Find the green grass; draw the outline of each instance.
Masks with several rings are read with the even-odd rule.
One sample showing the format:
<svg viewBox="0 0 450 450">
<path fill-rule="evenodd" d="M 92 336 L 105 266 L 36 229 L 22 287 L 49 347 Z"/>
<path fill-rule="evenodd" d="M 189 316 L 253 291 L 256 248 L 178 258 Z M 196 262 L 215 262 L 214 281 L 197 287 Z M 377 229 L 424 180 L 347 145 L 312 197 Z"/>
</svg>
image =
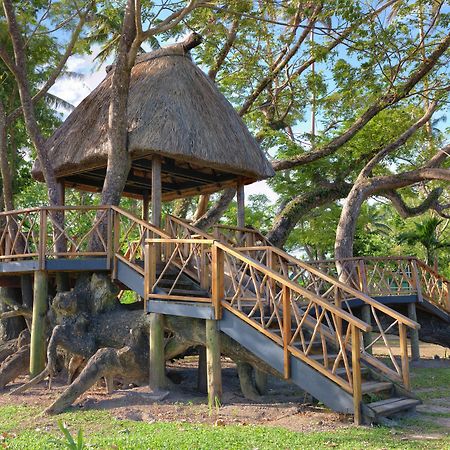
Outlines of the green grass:
<svg viewBox="0 0 450 450">
<path fill-rule="evenodd" d="M 365 428 L 351 428 L 329 432 L 296 433 L 285 429 L 261 426 L 250 426 L 234 425 L 217 427 L 203 424 L 171 423 L 149 423 L 117 420 L 106 411 L 78 411 L 66 413 L 56 417 L 45 417 L 40 414 L 40 409 L 23 406 L 6 406 L 0 408 L 0 433 L 4 436 L 0 444 L 10 449 L 28 449 L 33 450 L 65 448 L 61 433 L 58 428 L 57 421 L 61 420 L 65 422 L 73 435 L 83 428 L 85 442 L 90 448 L 105 449 L 264 449 L 312 449 L 329 448 L 352 449 L 415 449 L 450 449 L 450 439 L 439 434 L 427 439 L 409 439 L 408 436 L 417 423 L 405 423 L 404 427 L 394 430 L 383 427 Z"/>
<path fill-rule="evenodd" d="M 450 368 L 416 368 L 412 371 L 411 378 L 413 391 L 419 389 L 418 393 L 420 398 L 423 400 L 446 397 L 450 397 Z"/>
</svg>

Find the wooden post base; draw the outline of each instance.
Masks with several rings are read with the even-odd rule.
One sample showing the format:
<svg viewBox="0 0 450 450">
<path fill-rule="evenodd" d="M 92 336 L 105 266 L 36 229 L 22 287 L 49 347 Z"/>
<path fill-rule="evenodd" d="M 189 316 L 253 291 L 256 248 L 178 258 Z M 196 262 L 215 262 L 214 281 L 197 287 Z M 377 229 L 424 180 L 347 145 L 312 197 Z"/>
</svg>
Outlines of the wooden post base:
<svg viewBox="0 0 450 450">
<path fill-rule="evenodd" d="M 207 320 L 205 321 L 206 339 L 206 348 L 207 370 L 208 392 L 208 402 L 210 406 L 215 406 L 220 403 L 222 395 L 222 378 L 221 373 L 220 332 L 217 327 L 217 322 L 214 320 Z"/>
<path fill-rule="evenodd" d="M 164 318 L 162 314 L 152 313 L 150 315 L 149 346 L 150 344 L 149 353 L 150 364 L 149 373 L 149 386 L 151 390 L 156 391 L 163 390 L 166 386 L 165 366 L 164 343 Z"/>
<path fill-rule="evenodd" d="M 46 335 L 45 331 L 46 323 L 46 317 L 48 298 L 48 274 L 44 271 L 37 271 L 34 273 L 33 306 L 32 325 L 31 332 L 30 355 L 30 374 L 31 378 L 39 374 L 45 367 L 46 343 Z"/>
</svg>

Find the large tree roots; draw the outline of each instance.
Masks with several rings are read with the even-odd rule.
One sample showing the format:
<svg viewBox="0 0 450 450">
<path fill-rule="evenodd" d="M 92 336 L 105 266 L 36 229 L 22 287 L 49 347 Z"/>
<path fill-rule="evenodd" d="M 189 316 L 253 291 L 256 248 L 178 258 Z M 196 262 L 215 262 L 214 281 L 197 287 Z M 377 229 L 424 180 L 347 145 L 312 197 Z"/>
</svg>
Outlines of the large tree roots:
<svg viewBox="0 0 450 450">
<path fill-rule="evenodd" d="M 141 385 L 147 385 L 149 378 L 149 317 L 142 311 L 142 304 L 124 306 L 116 299 L 117 289 L 106 276 L 95 275 L 81 278 L 70 292 L 58 293 L 53 300 L 48 317 L 52 333 L 48 342 L 47 353 L 47 364 L 45 370 L 33 379 L 10 393 L 22 393 L 41 382 L 48 376 L 52 378 L 64 364 L 68 373 L 68 386 L 55 402 L 46 409 L 47 414 L 56 414 L 65 410 L 101 379 L 105 379 L 108 391 L 112 391 L 114 383 Z M 206 345 L 205 321 L 198 319 L 170 316 L 165 316 L 166 338 L 164 344 L 165 359 L 170 360 L 182 355 L 191 348 Z M 236 362 L 242 391 L 245 397 L 255 400 L 260 397 L 255 385 L 253 371 L 255 366 L 262 371 L 278 375 L 273 370 L 229 337 L 221 335 L 221 353 Z M 18 376 L 28 373 L 29 355 L 29 348 L 27 340 L 23 339 L 19 349 L 19 339 L 9 345 L 0 347 L 0 354 L 5 360 L 0 368 L 0 387 L 4 387 Z M 66 362 L 61 364 L 62 357 Z"/>
</svg>

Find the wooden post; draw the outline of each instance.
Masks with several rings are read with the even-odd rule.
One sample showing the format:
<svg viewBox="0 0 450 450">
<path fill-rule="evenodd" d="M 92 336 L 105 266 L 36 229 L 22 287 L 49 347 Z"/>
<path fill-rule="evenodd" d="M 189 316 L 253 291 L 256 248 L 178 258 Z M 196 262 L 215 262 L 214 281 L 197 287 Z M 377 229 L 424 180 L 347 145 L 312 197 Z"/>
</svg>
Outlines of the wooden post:
<svg viewBox="0 0 450 450">
<path fill-rule="evenodd" d="M 240 228 L 245 228 L 245 198 L 244 185 L 240 183 L 239 183 L 237 187 L 237 226 Z"/>
<path fill-rule="evenodd" d="M 161 161 L 160 157 L 154 156 L 152 160 L 152 190 L 151 194 L 152 210 L 152 224 L 157 227 L 161 227 L 161 200 L 162 196 L 161 179 Z"/>
<path fill-rule="evenodd" d="M 217 327 L 218 323 L 216 320 L 205 319 L 206 343 L 207 376 L 208 386 L 208 402 L 211 407 L 215 406 L 221 401 L 222 393 L 221 359 L 220 340 L 220 332 Z"/>
<path fill-rule="evenodd" d="M 417 261 L 414 259 L 410 260 L 412 275 L 414 285 L 416 289 L 418 302 L 423 302 L 422 283 L 419 275 L 419 271 L 417 265 Z"/>
<path fill-rule="evenodd" d="M 221 302 L 224 298 L 224 254 L 223 250 L 215 245 L 213 245 L 211 249 L 212 253 L 212 281 L 211 279 L 212 287 L 212 304 L 214 309 L 215 319 L 220 321 L 221 317 Z"/>
<path fill-rule="evenodd" d="M 198 369 L 197 388 L 199 392 L 204 393 L 208 393 L 207 372 L 206 353 L 206 349 L 203 345 L 198 347 L 198 353 L 199 357 L 198 362 Z"/>
<path fill-rule="evenodd" d="M 32 378 L 41 372 L 45 367 L 46 343 L 45 322 L 46 320 L 48 288 L 48 276 L 46 271 L 34 271 L 34 293 L 32 320 L 30 352 L 30 376 Z"/>
<path fill-rule="evenodd" d="M 352 329 L 352 379 L 354 411 L 354 421 L 356 425 L 360 425 L 362 422 L 361 406 L 362 398 L 361 377 L 360 356 L 360 331 L 355 325 L 351 325 Z"/>
<path fill-rule="evenodd" d="M 162 314 L 152 313 L 150 315 L 150 388 L 155 391 L 161 390 L 166 387 L 165 370 L 164 343 L 164 318 Z M 161 199 L 162 195 L 161 182 L 161 158 L 155 155 L 152 160 L 152 190 L 151 194 L 152 210 L 152 224 L 157 227 L 161 227 Z M 149 251 L 153 253 L 152 258 L 156 258 L 156 262 L 160 260 L 160 246 L 156 244 Z M 156 266 L 152 261 L 150 266 Z M 154 278 L 152 273 L 150 278 Z"/>
<path fill-rule="evenodd" d="M 403 381 L 405 389 L 410 390 L 409 366 L 408 351 L 407 340 L 406 327 L 403 323 L 399 323 L 399 335 L 400 347 L 401 357 L 402 373 Z"/>
<path fill-rule="evenodd" d="M 164 326 L 163 315 L 154 313 L 150 313 L 150 333 L 149 331 L 150 358 L 149 383 L 150 389 L 156 392 L 166 388 L 165 366 L 164 343 Z"/>
<path fill-rule="evenodd" d="M 149 193 L 148 191 L 144 191 L 143 193 L 142 204 L 142 220 L 146 221 L 146 223 L 149 219 Z"/>
<path fill-rule="evenodd" d="M 419 335 L 419 331 L 416 329 L 410 329 L 409 332 L 410 336 L 411 350 L 411 356 L 413 361 L 416 361 L 420 359 L 420 352 Z M 417 323 L 416 304 L 414 303 L 408 303 L 408 317 Z"/>
</svg>

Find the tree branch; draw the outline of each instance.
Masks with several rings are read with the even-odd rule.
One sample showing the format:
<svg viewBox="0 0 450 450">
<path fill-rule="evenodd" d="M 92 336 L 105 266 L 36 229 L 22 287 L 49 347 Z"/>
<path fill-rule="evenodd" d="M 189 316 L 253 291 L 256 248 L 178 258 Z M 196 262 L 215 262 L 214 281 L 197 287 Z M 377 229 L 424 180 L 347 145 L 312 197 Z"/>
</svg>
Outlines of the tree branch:
<svg viewBox="0 0 450 450">
<path fill-rule="evenodd" d="M 380 194 L 382 196 L 390 200 L 392 204 L 399 214 L 403 219 L 420 215 L 424 213 L 430 209 L 435 209 L 439 205 L 438 201 L 440 196 L 443 191 L 443 188 L 437 188 L 432 190 L 428 196 L 420 205 L 413 207 L 408 206 L 405 202 L 400 194 L 394 190 L 386 191 Z"/>
<path fill-rule="evenodd" d="M 410 76 L 404 84 L 397 86 L 394 91 L 390 90 L 380 97 L 364 111 L 362 115 L 343 133 L 324 146 L 317 149 L 290 159 L 272 162 L 273 168 L 277 171 L 296 167 L 310 163 L 332 154 L 349 141 L 354 136 L 373 118 L 381 111 L 405 98 L 416 84 L 434 67 L 438 60 L 450 46 L 450 35 L 447 35 L 439 44 L 426 60 L 422 62 L 414 72 Z"/>
</svg>

